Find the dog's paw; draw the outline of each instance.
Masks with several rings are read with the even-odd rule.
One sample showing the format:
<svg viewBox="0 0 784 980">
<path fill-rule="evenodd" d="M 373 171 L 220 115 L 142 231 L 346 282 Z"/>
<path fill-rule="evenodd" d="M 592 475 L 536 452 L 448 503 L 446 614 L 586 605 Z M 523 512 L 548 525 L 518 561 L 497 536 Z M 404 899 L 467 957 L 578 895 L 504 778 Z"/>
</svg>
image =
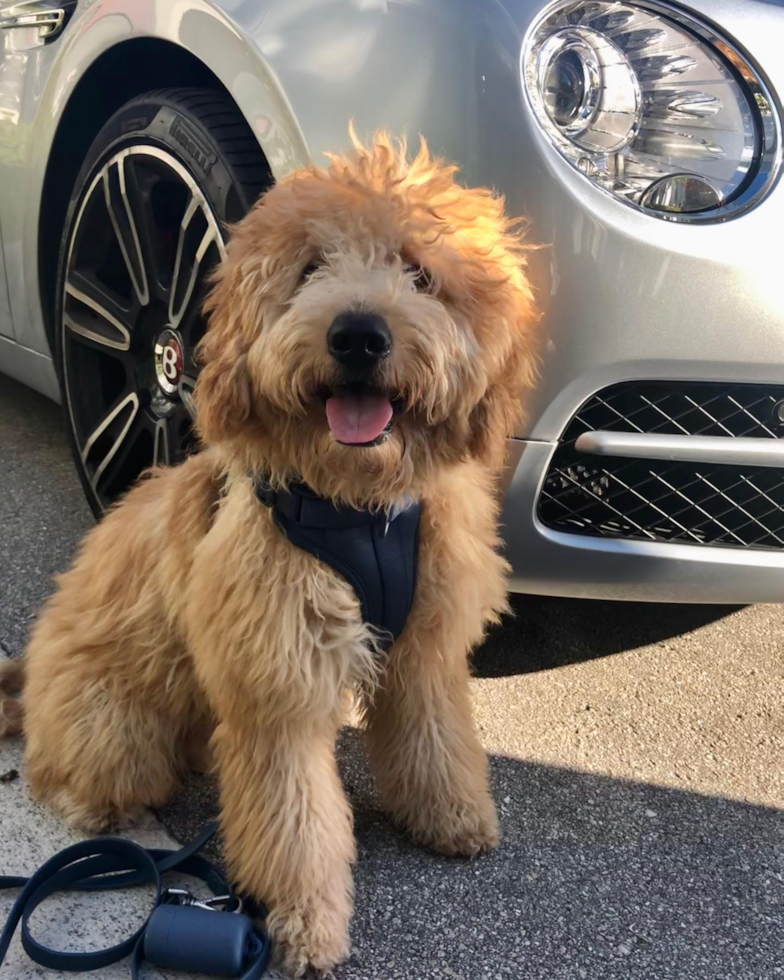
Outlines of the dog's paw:
<svg viewBox="0 0 784 980">
<path fill-rule="evenodd" d="M 286 909 L 279 907 L 272 912 L 267 921 L 267 927 L 273 942 L 276 958 L 281 968 L 293 977 L 303 977 L 314 972 L 318 974 L 327 973 L 349 957 L 350 951 L 348 924 L 349 918 L 346 912 L 323 904 L 300 908 L 294 907 Z"/>
<path fill-rule="evenodd" d="M 496 848 L 499 842 L 499 832 L 497 818 L 492 800 L 488 797 L 481 806 L 469 807 L 457 805 L 436 810 L 432 808 L 426 818 L 415 830 L 414 836 L 420 843 L 448 856 L 473 858 Z"/>
<path fill-rule="evenodd" d="M 80 799 L 65 789 L 51 795 L 51 802 L 69 825 L 80 831 L 91 834 L 111 834 L 126 830 L 140 820 L 144 812 L 143 807 L 126 808 L 122 809 L 110 804 L 97 805 Z"/>
</svg>

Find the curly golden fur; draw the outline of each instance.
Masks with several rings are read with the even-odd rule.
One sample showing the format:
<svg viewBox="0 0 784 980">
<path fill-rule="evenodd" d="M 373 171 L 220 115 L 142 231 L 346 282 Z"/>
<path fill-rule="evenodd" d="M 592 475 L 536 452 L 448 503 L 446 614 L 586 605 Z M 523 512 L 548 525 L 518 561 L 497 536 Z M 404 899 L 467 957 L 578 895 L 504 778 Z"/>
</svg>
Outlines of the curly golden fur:
<svg viewBox="0 0 784 980">
<path fill-rule="evenodd" d="M 338 776 L 333 749 L 350 689 L 362 698 L 369 755 L 385 806 L 417 840 L 447 854 L 474 855 L 496 845 L 498 834 L 485 757 L 472 723 L 466 655 L 506 606 L 505 563 L 498 551 L 496 484 L 507 438 L 534 372 L 533 318 L 523 247 L 497 196 L 455 183 L 455 168 L 431 157 L 424 144 L 410 163 L 403 146 L 381 134 L 321 169 L 300 170 L 275 185 L 233 231 L 226 260 L 216 274 L 195 402 L 205 450 L 176 468 L 153 470 L 89 533 L 37 622 L 28 648 L 23 699 L 28 775 L 33 791 L 82 828 L 96 829 L 126 821 L 139 807 L 161 805 L 209 735 L 219 781 L 227 862 L 240 888 L 264 900 L 270 908 L 269 926 L 284 964 L 292 973 L 330 968 L 348 955 L 354 848 L 351 813 Z M 280 485 L 300 476 L 322 496 L 359 506 L 385 509 L 407 495 L 423 501 L 417 591 L 405 630 L 381 659 L 352 589 L 336 572 L 285 540 L 253 492 L 252 476 L 261 472 Z M 347 446 L 335 440 L 326 421 L 323 393 L 340 384 L 339 367 L 324 342 L 332 320 L 346 310 L 371 312 L 386 319 L 393 342 L 373 381 L 398 407 L 388 437 L 375 446 Z M 2 717 L 9 730 L 19 721 L 6 692 Z"/>
</svg>

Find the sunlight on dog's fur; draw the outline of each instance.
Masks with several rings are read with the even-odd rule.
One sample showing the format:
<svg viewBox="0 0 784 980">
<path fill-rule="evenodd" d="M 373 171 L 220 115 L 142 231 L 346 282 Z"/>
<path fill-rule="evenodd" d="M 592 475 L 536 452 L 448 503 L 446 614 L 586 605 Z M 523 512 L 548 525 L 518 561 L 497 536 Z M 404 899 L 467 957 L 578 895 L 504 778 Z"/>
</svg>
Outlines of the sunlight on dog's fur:
<svg viewBox="0 0 784 980">
<path fill-rule="evenodd" d="M 458 186 L 452 167 L 430 157 L 424 143 L 411 163 L 403 147 L 379 133 L 370 147 L 332 158 L 327 170 L 299 170 L 272 188 L 234 230 L 208 305 L 212 318 L 200 352 L 205 365 L 195 392 L 204 451 L 177 468 L 154 470 L 92 531 L 38 621 L 27 653 L 24 704 L 28 778 L 37 797 L 51 801 L 72 823 L 92 831 L 123 823 L 141 807 L 162 805 L 209 733 L 221 791 L 222 825 L 229 868 L 240 888 L 269 904 L 269 926 L 284 966 L 293 973 L 330 968 L 348 955 L 354 849 L 351 811 L 340 784 L 333 751 L 349 690 L 361 692 L 370 761 L 388 812 L 418 841 L 447 854 L 472 856 L 496 845 L 498 833 L 484 753 L 473 728 L 466 655 L 506 607 L 505 564 L 499 554 L 496 485 L 506 442 L 534 373 L 533 317 L 522 243 L 492 192 Z M 252 490 L 252 477 L 262 473 L 279 485 L 300 477 L 320 495 L 362 507 L 386 508 L 407 496 L 423 500 L 417 592 L 404 631 L 388 653 L 379 658 L 352 588 L 336 572 L 285 540 Z M 382 330 L 384 346 L 372 368 L 358 379 L 328 344 L 330 328 L 343 314 L 363 314 Z"/>
</svg>

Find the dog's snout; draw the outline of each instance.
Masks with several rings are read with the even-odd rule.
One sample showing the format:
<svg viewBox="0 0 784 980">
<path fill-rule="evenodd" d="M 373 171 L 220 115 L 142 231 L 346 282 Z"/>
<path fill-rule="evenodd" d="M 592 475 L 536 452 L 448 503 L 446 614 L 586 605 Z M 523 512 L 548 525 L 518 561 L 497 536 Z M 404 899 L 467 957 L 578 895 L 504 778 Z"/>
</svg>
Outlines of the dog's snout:
<svg viewBox="0 0 784 980">
<path fill-rule="evenodd" d="M 384 319 L 376 314 L 354 312 L 341 314 L 332 322 L 327 335 L 327 345 L 330 354 L 345 367 L 352 371 L 361 371 L 370 369 L 389 354 L 392 342 L 390 330 Z"/>
</svg>

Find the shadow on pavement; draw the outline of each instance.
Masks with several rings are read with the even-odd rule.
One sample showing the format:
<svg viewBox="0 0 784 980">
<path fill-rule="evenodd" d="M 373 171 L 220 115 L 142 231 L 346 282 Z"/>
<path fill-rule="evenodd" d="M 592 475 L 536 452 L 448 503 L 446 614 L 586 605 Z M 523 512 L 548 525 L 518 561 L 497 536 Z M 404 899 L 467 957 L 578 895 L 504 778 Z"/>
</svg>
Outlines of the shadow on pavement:
<svg viewBox="0 0 784 980">
<path fill-rule="evenodd" d="M 512 977 L 522 980 L 761 980 L 773 977 L 780 957 L 782 910 L 776 864 L 784 823 L 780 813 L 772 809 L 500 757 L 491 758 L 492 781 L 504 837 L 499 851 L 471 862 L 444 858 L 416 847 L 392 828 L 378 806 L 357 729 L 345 729 L 338 753 L 344 782 L 355 809 L 357 835 L 356 902 L 351 960 L 335 972 L 336 980 L 442 977 L 461 980 Z M 194 777 L 191 786 L 160 816 L 179 840 L 188 839 L 216 810 L 212 781 Z"/>
<path fill-rule="evenodd" d="M 683 635 L 741 610 L 743 606 L 693 605 L 601 601 L 515 595 L 510 598 L 514 615 L 505 617 L 502 625 L 492 630 L 484 643 L 472 656 L 473 675 L 483 678 L 509 676 L 550 669 L 614 654 Z"/>
</svg>

